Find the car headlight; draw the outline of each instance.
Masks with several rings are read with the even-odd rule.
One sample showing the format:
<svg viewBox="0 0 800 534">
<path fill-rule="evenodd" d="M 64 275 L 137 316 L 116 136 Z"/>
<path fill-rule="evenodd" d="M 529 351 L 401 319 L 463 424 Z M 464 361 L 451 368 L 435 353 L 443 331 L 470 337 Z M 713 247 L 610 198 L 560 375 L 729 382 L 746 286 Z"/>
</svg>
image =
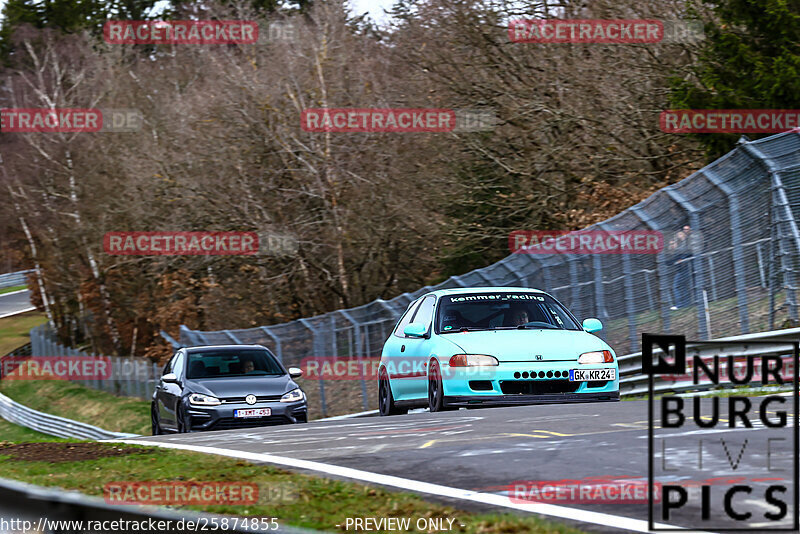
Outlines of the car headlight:
<svg viewBox="0 0 800 534">
<path fill-rule="evenodd" d="M 498 359 L 490 355 L 476 354 L 458 354 L 451 357 L 448 364 L 452 367 L 490 366 L 495 366 L 499 365 Z"/>
<path fill-rule="evenodd" d="M 221 404 L 221 402 L 218 398 L 211 396 L 195 393 L 194 393 L 189 396 L 189 400 L 190 404 L 198 406 L 216 406 Z"/>
<path fill-rule="evenodd" d="M 281 397 L 280 402 L 295 402 L 300 401 L 305 399 L 305 395 L 300 388 L 297 388 L 285 394 Z"/>
<path fill-rule="evenodd" d="M 611 352 L 607 350 L 601 351 L 594 351 L 581 354 L 578 359 L 578 363 L 583 364 L 590 364 L 613 363 L 614 360 Z"/>
</svg>

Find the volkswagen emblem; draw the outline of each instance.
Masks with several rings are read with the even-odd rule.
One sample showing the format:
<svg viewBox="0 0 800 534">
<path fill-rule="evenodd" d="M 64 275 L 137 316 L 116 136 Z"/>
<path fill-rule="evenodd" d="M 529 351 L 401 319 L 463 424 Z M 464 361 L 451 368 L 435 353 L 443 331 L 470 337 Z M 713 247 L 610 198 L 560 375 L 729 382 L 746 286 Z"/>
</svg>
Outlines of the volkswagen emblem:
<svg viewBox="0 0 800 534">
<path fill-rule="evenodd" d="M 257 401 L 257 397 L 254 395 L 250 394 L 245 397 L 245 402 L 250 405 L 252 405 L 256 403 Z"/>
</svg>

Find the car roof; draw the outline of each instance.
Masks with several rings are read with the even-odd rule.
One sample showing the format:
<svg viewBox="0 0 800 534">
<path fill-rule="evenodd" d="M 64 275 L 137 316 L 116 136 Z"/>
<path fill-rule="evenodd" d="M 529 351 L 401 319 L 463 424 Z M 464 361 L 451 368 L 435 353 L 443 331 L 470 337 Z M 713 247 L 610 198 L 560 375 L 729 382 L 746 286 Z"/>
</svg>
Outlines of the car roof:
<svg viewBox="0 0 800 534">
<path fill-rule="evenodd" d="M 208 345 L 204 346 L 199 346 L 185 347 L 184 350 L 188 353 L 211 351 L 229 351 L 233 352 L 236 351 L 260 349 L 261 350 L 269 350 L 265 347 L 260 345 Z"/>
<path fill-rule="evenodd" d="M 438 297 L 448 295 L 467 293 L 481 293 L 512 292 L 519 292 L 532 293 L 547 294 L 543 291 L 538 289 L 512 286 L 500 286 L 496 287 L 488 286 L 476 287 L 454 288 L 436 290 L 421 296 L 434 295 Z"/>
</svg>

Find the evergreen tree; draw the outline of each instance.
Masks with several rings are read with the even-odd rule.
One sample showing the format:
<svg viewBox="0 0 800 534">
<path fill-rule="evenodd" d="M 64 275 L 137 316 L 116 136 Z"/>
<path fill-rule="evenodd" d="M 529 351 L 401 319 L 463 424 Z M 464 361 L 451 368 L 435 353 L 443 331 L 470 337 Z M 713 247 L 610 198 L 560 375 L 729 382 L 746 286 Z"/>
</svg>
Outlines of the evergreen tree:
<svg viewBox="0 0 800 534">
<path fill-rule="evenodd" d="M 800 109 L 800 5 L 800 0 L 702 0 L 714 10 L 716 20 L 705 25 L 705 44 L 694 72 L 696 80 L 672 79 L 671 107 L 682 109 Z M 733 148 L 741 134 L 698 134 L 711 161 Z M 749 133 L 748 137 L 760 137 Z"/>
<path fill-rule="evenodd" d="M 40 29 L 47 28 L 56 29 L 66 33 L 73 33 L 88 29 L 97 34 L 101 33 L 104 24 L 108 19 L 125 20 L 144 20 L 148 19 L 157 0 L 8 0 L 2 11 L 2 21 L 0 25 L 0 58 L 5 62 L 13 51 L 12 38 L 14 30 L 25 23 Z"/>
</svg>

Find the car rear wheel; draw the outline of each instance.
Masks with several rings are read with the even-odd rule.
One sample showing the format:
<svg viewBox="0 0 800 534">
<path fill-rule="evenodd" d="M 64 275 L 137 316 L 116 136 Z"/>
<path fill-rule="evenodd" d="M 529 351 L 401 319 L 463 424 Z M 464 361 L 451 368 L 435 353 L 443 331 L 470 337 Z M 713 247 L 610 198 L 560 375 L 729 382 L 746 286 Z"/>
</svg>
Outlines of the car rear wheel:
<svg viewBox="0 0 800 534">
<path fill-rule="evenodd" d="M 379 409 L 380 415 L 384 416 L 406 414 L 408 409 L 399 408 L 395 405 L 388 377 L 385 371 L 382 371 L 379 380 Z"/>
<path fill-rule="evenodd" d="M 156 408 L 154 404 L 151 408 L 151 423 L 152 435 L 156 436 L 157 435 L 162 435 L 163 432 L 160 426 L 158 413 Z"/>
<path fill-rule="evenodd" d="M 431 362 L 428 375 L 428 396 L 429 412 L 436 412 L 455 410 L 456 408 L 445 406 L 442 378 L 440 369 L 438 364 L 435 360 Z"/>
</svg>

